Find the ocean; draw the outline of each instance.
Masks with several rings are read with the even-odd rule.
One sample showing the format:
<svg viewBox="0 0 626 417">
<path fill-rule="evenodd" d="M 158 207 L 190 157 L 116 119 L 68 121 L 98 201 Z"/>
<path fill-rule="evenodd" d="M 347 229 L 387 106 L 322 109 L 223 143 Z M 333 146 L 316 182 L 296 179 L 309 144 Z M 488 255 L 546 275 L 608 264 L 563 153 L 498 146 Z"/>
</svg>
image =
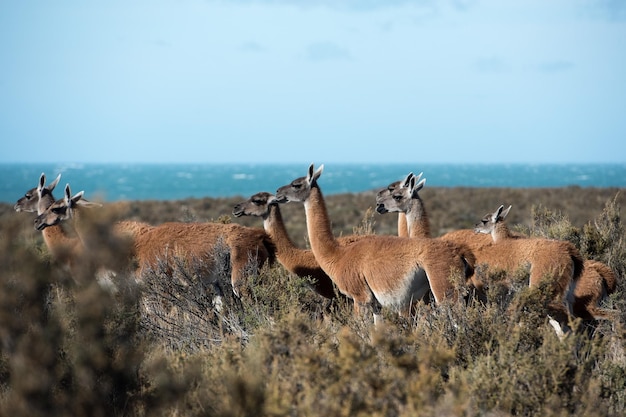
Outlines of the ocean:
<svg viewBox="0 0 626 417">
<path fill-rule="evenodd" d="M 29 189 L 36 186 L 41 172 L 45 173 L 49 183 L 61 172 L 60 188 L 69 183 L 73 193 L 85 191 L 85 198 L 100 201 L 139 200 L 175 200 L 188 198 L 249 196 L 260 191 L 274 192 L 277 188 L 306 173 L 309 164 L 91 164 L 67 163 L 21 164 L 0 164 L 0 202 L 13 203 Z M 562 187 L 569 186 L 592 187 L 626 187 L 626 164 L 351 164 L 331 163 L 326 165 L 319 184 L 326 195 L 363 192 L 382 188 L 412 172 L 417 173 L 422 172 L 428 187 Z M 62 196 L 62 190 L 58 187 L 56 193 L 58 197 Z"/>
</svg>

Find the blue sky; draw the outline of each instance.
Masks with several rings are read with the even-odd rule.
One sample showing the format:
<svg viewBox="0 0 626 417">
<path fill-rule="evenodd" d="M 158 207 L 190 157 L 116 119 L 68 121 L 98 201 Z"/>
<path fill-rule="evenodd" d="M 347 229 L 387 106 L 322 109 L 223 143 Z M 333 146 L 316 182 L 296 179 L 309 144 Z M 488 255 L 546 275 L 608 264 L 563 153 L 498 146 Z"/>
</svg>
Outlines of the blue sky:
<svg viewBox="0 0 626 417">
<path fill-rule="evenodd" d="M 105 1 L 4 1 L 0 6 L 0 162 L 316 162 L 454 162 L 626 162 L 626 2 L 619 0 L 449 0 L 311 0 L 165 1 L 111 0 Z"/>
</svg>

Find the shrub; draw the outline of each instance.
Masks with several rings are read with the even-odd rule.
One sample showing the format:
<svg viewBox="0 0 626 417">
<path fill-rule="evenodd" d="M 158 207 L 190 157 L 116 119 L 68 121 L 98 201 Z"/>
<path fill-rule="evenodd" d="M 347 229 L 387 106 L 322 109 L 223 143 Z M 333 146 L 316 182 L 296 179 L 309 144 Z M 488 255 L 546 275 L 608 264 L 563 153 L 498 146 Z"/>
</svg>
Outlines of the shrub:
<svg viewBox="0 0 626 417">
<path fill-rule="evenodd" d="M 596 332 L 573 332 L 561 341 L 546 321 L 549 298 L 545 290 L 527 288 L 528 272 L 521 270 L 511 278 L 498 271 L 475 270 L 487 284 L 489 302 L 447 303 L 437 306 L 419 303 L 413 316 L 407 319 L 384 309 L 384 324 L 374 329 L 370 316 L 354 317 L 350 303 L 329 304 L 307 288 L 307 280 L 294 277 L 279 265 L 267 266 L 248 277 L 237 299 L 231 292 L 227 248 L 219 246 L 212 255 L 216 267 L 208 272 L 200 259 L 187 263 L 177 259 L 147 271 L 137 285 L 133 275 L 120 269 L 113 278 L 116 291 L 97 283 L 97 260 L 116 260 L 124 247 L 110 237 L 102 224 L 94 224 L 101 250 L 87 256 L 79 285 L 74 284 L 62 267 L 47 257 L 39 236 L 14 213 L 0 216 L 0 415 L 119 416 L 367 415 L 372 416 L 451 415 L 459 416 L 562 415 L 610 416 L 626 413 L 626 347 L 624 285 L 626 262 L 624 235 L 618 197 L 608 200 L 602 212 L 585 223 L 572 222 L 560 213 L 540 204 L 530 209 L 532 219 L 523 230 L 532 235 L 571 240 L 585 256 L 607 263 L 618 274 L 618 289 L 606 305 L 617 312 L 615 320 L 596 323 Z M 342 233 L 381 233 L 382 219 L 365 210 L 357 227 L 342 219 Z M 185 219 L 213 218 L 228 221 L 218 213 L 203 212 L 201 208 L 217 206 L 202 200 L 200 206 L 190 200 L 181 213 Z M 163 217 L 177 214 L 172 204 L 165 204 Z M 433 207 L 451 207 L 447 201 L 436 201 Z M 368 202 L 368 195 L 350 197 Z M 150 216 L 164 220 L 154 210 Z M 482 201 L 489 210 L 492 201 Z"/>
</svg>

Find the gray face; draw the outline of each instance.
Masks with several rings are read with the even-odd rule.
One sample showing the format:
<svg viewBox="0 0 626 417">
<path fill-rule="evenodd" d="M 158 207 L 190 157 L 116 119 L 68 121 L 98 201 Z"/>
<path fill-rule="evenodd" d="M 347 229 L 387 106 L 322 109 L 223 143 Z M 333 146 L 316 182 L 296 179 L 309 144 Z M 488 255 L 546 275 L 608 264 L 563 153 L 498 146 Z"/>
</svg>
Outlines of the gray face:
<svg viewBox="0 0 626 417">
<path fill-rule="evenodd" d="M 73 212 L 79 205 L 86 206 L 100 205 L 82 199 L 83 192 L 82 191 L 73 196 L 72 196 L 69 184 L 67 184 L 65 188 L 65 198 L 56 201 L 51 205 L 36 218 L 35 223 L 35 228 L 40 231 L 46 227 L 55 225 L 63 221 L 65 221 L 73 217 Z M 41 200 L 42 191 L 40 187 L 39 191 Z"/>
<path fill-rule="evenodd" d="M 275 196 L 267 192 L 260 192 L 253 195 L 248 199 L 234 206 L 233 211 L 233 215 L 237 217 L 246 216 L 267 217 L 269 214 L 271 204 L 275 204 Z"/>
<path fill-rule="evenodd" d="M 377 203 L 381 200 L 388 197 L 391 193 L 392 193 L 400 186 L 401 182 L 402 181 L 395 181 L 387 186 L 387 187 L 380 190 L 377 194 L 376 199 Z"/>
<path fill-rule="evenodd" d="M 509 206 L 505 211 L 503 204 L 493 213 L 489 213 L 484 216 L 479 223 L 475 225 L 474 231 L 478 233 L 482 233 L 489 234 L 493 232 L 495 228 L 497 223 L 503 222 L 508 213 L 512 206 Z"/>
<path fill-rule="evenodd" d="M 39 185 L 27 191 L 22 198 L 19 199 L 14 206 L 15 211 L 20 212 L 42 212 L 55 202 L 52 192 L 60 180 L 60 173 L 52 183 L 47 186 L 45 184 L 46 179 L 45 174 L 42 173 L 39 180 Z"/>
<path fill-rule="evenodd" d="M 289 184 L 279 188 L 276 193 L 276 200 L 278 203 L 291 202 L 305 202 L 311 194 L 312 188 L 317 186 L 317 182 L 323 171 L 324 167 L 323 163 L 316 171 L 313 164 L 308 167 L 308 172 L 306 176 L 295 179 Z"/>
<path fill-rule="evenodd" d="M 487 234 L 491 233 L 492 230 L 494 225 L 492 222 L 491 214 L 489 214 L 484 217 L 483 217 L 480 222 L 475 225 L 474 231 L 477 233 L 482 233 Z"/>
<path fill-rule="evenodd" d="M 301 177 L 294 180 L 289 184 L 281 187 L 277 190 L 276 195 L 276 200 L 281 203 L 288 202 L 302 202 L 306 200 L 310 194 L 310 186 L 307 177 Z"/>
<path fill-rule="evenodd" d="M 37 216 L 35 220 L 35 228 L 38 230 L 42 230 L 47 227 L 55 225 L 70 218 L 70 208 L 65 198 L 57 201 L 48 207 L 44 212 Z"/>
<path fill-rule="evenodd" d="M 19 212 L 23 211 L 24 212 L 37 212 L 37 208 L 39 200 L 37 192 L 37 188 L 36 187 L 27 191 L 24 196 L 19 199 L 14 206 L 15 211 Z"/>
<path fill-rule="evenodd" d="M 392 183 L 385 189 L 378 192 L 376 199 L 376 211 L 381 214 L 389 212 L 405 212 L 407 203 L 410 202 L 411 195 L 408 188 L 401 185 L 402 181 L 397 181 Z"/>
</svg>

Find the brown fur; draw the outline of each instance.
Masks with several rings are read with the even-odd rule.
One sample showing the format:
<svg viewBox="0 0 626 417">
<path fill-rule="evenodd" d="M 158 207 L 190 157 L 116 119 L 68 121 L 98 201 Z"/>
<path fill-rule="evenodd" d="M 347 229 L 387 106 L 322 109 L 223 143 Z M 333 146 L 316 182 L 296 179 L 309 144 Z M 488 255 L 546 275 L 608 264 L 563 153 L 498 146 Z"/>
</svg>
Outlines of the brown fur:
<svg viewBox="0 0 626 417">
<path fill-rule="evenodd" d="M 259 268 L 268 261 L 273 262 L 275 258 L 273 245 L 265 231 L 233 224 L 203 223 L 166 223 L 159 226 L 152 226 L 141 222 L 124 221 L 115 223 L 114 234 L 116 238 L 130 238 L 128 256 L 129 261 L 133 256 L 137 261 L 139 279 L 145 267 L 154 267 L 160 259 L 170 262 L 173 254 L 188 261 L 198 259 L 204 260 L 207 268 L 212 268 L 213 258 L 206 255 L 210 255 L 221 238 L 230 250 L 231 280 L 235 293 L 249 261 L 254 260 Z M 72 197 L 67 185 L 65 198 L 56 202 L 37 218 L 36 225 L 40 228 L 47 228 L 69 219 L 78 219 L 79 206 L 89 206 L 94 204 L 82 199 L 82 192 Z M 89 237 L 87 232 L 84 240 Z"/>
<path fill-rule="evenodd" d="M 530 275 L 529 286 L 534 287 L 538 286 L 543 280 L 547 279 L 551 280 L 552 300 L 551 308 L 559 321 L 562 325 L 567 319 L 567 315 L 573 313 L 574 291 L 583 269 L 583 260 L 578 250 L 570 243 L 566 241 L 538 238 L 525 238 L 512 235 L 504 221 L 510 207 L 501 216 L 503 205 L 497 211 L 484 217 L 480 224 L 476 225 L 475 232 L 490 233 L 493 240 L 492 244 L 481 247 L 474 252 L 477 258 L 491 267 L 513 272 L 526 265 L 530 265 Z"/>
<path fill-rule="evenodd" d="M 68 230 L 60 223 L 42 230 L 42 237 L 45 244 L 52 259 L 68 271 L 73 279 L 77 282 L 76 264 L 78 260 L 83 255 L 84 246 L 82 242 L 73 230 Z M 52 193 L 60 179 L 60 173 L 53 182 L 46 186 L 46 178 L 44 173 L 42 173 L 39 180 L 38 186 L 27 191 L 24 196 L 17 201 L 14 208 L 17 212 L 35 212 L 39 215 L 45 212 L 55 201 Z"/>
<path fill-rule="evenodd" d="M 609 267 L 601 262 L 590 260 L 584 260 L 582 271 L 574 290 L 573 312 L 575 316 L 588 320 L 607 316 L 598 306 L 607 295 L 615 291 L 616 283 L 615 275 Z M 422 224 L 422 226 L 415 229 L 419 231 L 430 230 L 421 223 L 428 222 L 427 212 L 422 200 L 412 201 L 406 178 L 404 181 L 395 181 L 377 194 L 377 207 L 381 205 L 388 211 L 398 210 L 398 235 L 409 235 L 407 216 L 404 211 L 408 211 L 413 218 L 411 224 Z M 493 238 L 489 235 L 480 233 L 467 229 L 461 229 L 444 234 L 441 238 L 455 242 L 466 246 L 474 253 L 478 255 L 476 260 L 477 264 L 487 264 L 486 260 L 481 259 L 481 249 L 493 243 Z M 406 210 L 407 205 L 419 205 L 412 210 Z M 567 251 L 574 251 L 574 256 L 578 258 L 576 250 L 571 247 Z M 509 235 L 521 238 L 523 237 L 508 231 Z"/>
<path fill-rule="evenodd" d="M 84 245 L 74 231 L 66 230 L 62 224 L 55 224 L 54 226 L 45 228 L 42 232 L 43 239 L 52 257 L 73 267 L 78 258 L 82 255 L 84 249 Z M 37 212 L 39 216 L 47 212 L 49 208 L 56 202 L 52 196 L 52 192 L 57 181 L 47 187 L 44 186 L 45 178 L 42 174 L 37 192 L 38 196 L 37 207 Z"/>
<path fill-rule="evenodd" d="M 36 223 L 42 228 L 47 228 L 65 222 L 70 221 L 80 238 L 85 242 L 89 241 L 86 231 L 80 221 L 81 215 L 82 207 L 102 206 L 97 203 L 92 203 L 84 199 L 81 192 L 72 197 L 69 188 L 67 184 L 65 197 L 56 201 L 51 204 L 46 204 L 43 210 L 40 210 Z M 119 237 L 127 237 L 134 239 L 135 235 L 143 233 L 153 226 L 143 222 L 131 221 L 126 220 L 115 222 L 113 229 L 114 233 Z M 40 205 L 47 201 L 42 198 Z"/>
<path fill-rule="evenodd" d="M 271 193 L 262 192 L 254 195 L 245 201 L 236 205 L 233 211 L 234 216 L 255 216 L 263 218 L 264 229 L 270 237 L 276 248 L 276 257 L 284 268 L 300 277 L 309 277 L 313 279 L 311 287 L 315 292 L 328 299 L 334 299 L 338 296 L 335 287 L 329 276 L 323 271 L 311 250 L 299 248 L 293 242 L 288 234 L 278 205 L 275 201 L 275 197 Z M 346 241 L 346 238 L 339 238 L 340 241 Z"/>
<path fill-rule="evenodd" d="M 282 201 L 299 201 L 304 203 L 308 233 L 312 250 L 321 267 L 333 280 L 341 292 L 354 299 L 356 308 L 369 305 L 376 308 L 377 304 L 392 306 L 404 314 L 408 313 L 413 302 L 420 299 L 430 287 L 438 304 L 454 293 L 455 289 L 450 277 L 454 272 L 461 273 L 465 270 L 465 262 L 458 252 L 458 248 L 448 242 L 431 239 L 400 238 L 391 236 L 369 235 L 342 246 L 333 235 L 326 207 L 317 179 L 321 173 L 321 168 L 315 173 L 311 164 L 307 176 L 295 180 L 290 184 L 278 189 L 276 198 Z"/>
<path fill-rule="evenodd" d="M 397 225 L 398 232 L 398 236 L 401 237 L 409 237 L 408 226 L 407 222 L 406 215 L 405 213 L 398 213 L 398 227 Z"/>
<path fill-rule="evenodd" d="M 575 284 L 573 305 L 572 307 L 574 316 L 587 320 L 606 316 L 597 306 L 609 295 L 615 291 L 616 279 L 614 272 L 605 264 L 597 261 L 585 259 L 579 277 Z M 477 265 L 482 263 L 486 264 L 487 260 L 481 260 L 482 253 L 481 249 L 494 243 L 491 236 L 486 234 L 480 234 L 468 229 L 461 229 L 444 234 L 441 238 L 464 243 L 473 251 L 477 258 Z M 580 255 L 575 247 L 570 243 L 566 243 L 568 251 L 572 251 L 575 263 L 579 262 Z M 526 238 L 520 235 L 512 234 L 519 239 Z M 489 249 L 484 251 L 488 253 Z"/>
<path fill-rule="evenodd" d="M 397 181 L 392 183 L 386 188 L 378 192 L 376 198 L 376 210 L 381 214 L 389 212 L 398 212 L 398 236 L 407 236 L 413 238 L 432 238 L 430 224 L 425 206 L 418 193 L 423 187 L 425 183 L 425 179 L 420 180 L 422 174 L 415 176 L 411 173 L 402 181 Z M 467 259 L 476 259 L 470 247 L 464 242 L 456 241 L 452 239 L 446 239 L 451 243 L 458 246 L 461 254 Z M 483 284 L 472 272 L 471 276 L 472 286 L 476 290 L 476 295 L 481 301 L 486 301 L 486 296 L 483 289 Z"/>
<path fill-rule="evenodd" d="M 122 235 L 127 235 L 135 239 L 139 236 L 145 233 L 153 227 L 155 227 L 147 223 L 135 221 L 119 221 L 114 224 L 114 229 L 115 233 Z"/>
<path fill-rule="evenodd" d="M 54 226 L 45 228 L 42 232 L 43 239 L 52 259 L 68 268 L 73 278 L 76 279 L 77 274 L 75 270 L 77 263 L 84 253 L 84 246 L 81 240 L 76 236 L 65 230 L 63 224 L 59 224 Z"/>
<path fill-rule="evenodd" d="M 607 316 L 599 307 L 600 303 L 610 294 L 615 291 L 616 285 L 615 273 L 606 265 L 598 261 L 590 260 L 583 261 L 582 268 L 579 264 L 581 259 L 577 249 L 570 243 L 566 241 L 567 248 L 570 252 L 575 263 L 573 303 L 573 312 L 575 316 L 588 320 L 603 318 L 607 318 Z M 500 223 L 495 231 L 499 239 L 510 234 L 508 229 L 504 223 Z"/>
<path fill-rule="evenodd" d="M 387 212 L 397 212 L 404 215 L 398 217 L 398 236 L 403 236 L 408 234 L 411 237 L 432 237 L 428 214 L 418 192 L 425 185 L 425 179 L 420 180 L 422 174 L 415 176 L 411 172 L 404 180 L 391 183 L 388 187 L 378 192 L 376 198 L 376 209 L 378 213 L 383 214 Z M 406 231 L 402 229 L 406 227 Z"/>
<path fill-rule="evenodd" d="M 601 262 L 589 259 L 584 261 L 584 270 L 576 286 L 574 293 L 574 305 L 573 307 L 575 316 L 579 317 L 585 320 L 601 319 L 612 318 L 610 314 L 600 307 L 601 302 L 615 291 L 617 283 L 616 276 L 609 266 Z"/>
<path fill-rule="evenodd" d="M 275 259 L 275 248 L 270 238 L 263 230 L 234 224 L 210 223 L 192 223 L 168 222 L 148 229 L 136 236 L 135 250 L 140 270 L 149 267 L 154 267 L 159 260 L 172 261 L 172 255 L 187 260 L 202 260 L 205 267 L 209 269 L 213 268 L 213 252 L 221 240 L 230 250 L 231 275 L 231 282 L 235 293 L 239 294 L 238 289 L 245 274 L 245 269 L 251 261 L 257 268 L 261 268 L 266 262 L 273 263 Z"/>
<path fill-rule="evenodd" d="M 141 222 L 125 221 L 116 223 L 111 234 L 109 230 L 87 230 L 80 220 L 82 207 L 102 206 L 100 204 L 90 202 L 84 199 L 82 191 L 71 197 L 70 184 L 66 185 L 64 198 L 58 200 L 44 210 L 39 210 L 40 214 L 35 220 L 35 227 L 44 232 L 44 240 L 47 234 L 56 229 L 71 229 L 82 246 L 80 256 L 84 255 L 86 249 L 93 250 L 101 248 L 103 240 L 108 238 L 108 244 L 122 252 L 122 258 L 111 253 L 112 256 L 96 257 L 101 272 L 126 270 L 129 266 L 134 255 L 133 248 L 135 234 L 152 226 Z M 87 222 L 91 226 L 97 222 Z"/>
</svg>

